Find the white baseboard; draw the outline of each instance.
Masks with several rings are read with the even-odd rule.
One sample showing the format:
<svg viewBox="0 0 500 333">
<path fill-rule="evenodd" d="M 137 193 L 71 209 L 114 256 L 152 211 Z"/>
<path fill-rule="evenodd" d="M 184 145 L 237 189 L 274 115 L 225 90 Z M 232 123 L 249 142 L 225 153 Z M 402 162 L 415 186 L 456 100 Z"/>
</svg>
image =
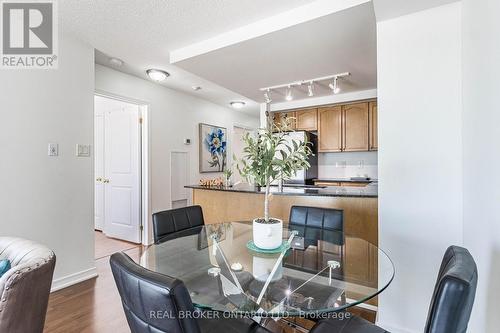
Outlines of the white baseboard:
<svg viewBox="0 0 500 333">
<path fill-rule="evenodd" d="M 386 324 L 382 322 L 378 322 L 377 320 L 376 325 L 390 332 L 399 333 L 422 333 L 420 332 L 411 330 L 395 326 L 390 324 Z"/>
<path fill-rule="evenodd" d="M 82 271 L 69 275 L 53 280 L 51 289 L 51 293 L 65 288 L 84 281 L 94 278 L 98 276 L 97 272 L 96 267 L 92 267 L 92 268 Z"/>
</svg>

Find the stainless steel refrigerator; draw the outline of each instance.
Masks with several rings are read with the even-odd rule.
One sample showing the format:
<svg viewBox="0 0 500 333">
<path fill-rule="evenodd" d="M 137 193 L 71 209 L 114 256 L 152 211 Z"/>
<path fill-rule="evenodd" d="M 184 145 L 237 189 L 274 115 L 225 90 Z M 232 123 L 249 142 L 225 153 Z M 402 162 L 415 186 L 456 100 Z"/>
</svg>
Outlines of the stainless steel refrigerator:
<svg viewBox="0 0 500 333">
<path fill-rule="evenodd" d="M 313 133 L 305 131 L 298 131 L 294 132 L 288 132 L 285 137 L 287 144 L 292 145 L 292 140 L 298 140 L 302 142 L 306 140 L 311 143 L 311 147 L 313 154 L 309 156 L 309 162 L 311 166 L 308 170 L 301 170 L 296 173 L 294 177 L 290 179 L 285 181 L 285 184 L 301 184 L 312 185 L 315 183 L 312 181 L 318 177 L 318 145 L 317 135 Z"/>
</svg>

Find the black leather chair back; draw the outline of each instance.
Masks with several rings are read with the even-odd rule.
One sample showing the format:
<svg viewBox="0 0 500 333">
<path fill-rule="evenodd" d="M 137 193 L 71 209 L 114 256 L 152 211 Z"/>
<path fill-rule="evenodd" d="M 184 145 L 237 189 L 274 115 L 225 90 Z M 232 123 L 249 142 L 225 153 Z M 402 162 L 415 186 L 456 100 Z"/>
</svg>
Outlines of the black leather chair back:
<svg viewBox="0 0 500 333">
<path fill-rule="evenodd" d="M 192 206 L 164 211 L 153 214 L 153 231 L 155 243 L 159 243 L 176 237 L 171 237 L 173 234 L 193 228 L 203 226 L 204 222 L 202 208 L 199 206 Z"/>
<path fill-rule="evenodd" d="M 440 269 L 430 307 L 425 330 L 425 333 L 464 333 L 466 332 L 474 301 L 478 275 L 476 265 L 471 255 L 467 249 L 456 246 L 450 246 L 445 253 Z"/>
<path fill-rule="evenodd" d="M 289 224 L 300 225 L 311 227 L 321 228 L 327 230 L 332 230 L 342 232 L 344 231 L 343 214 L 342 210 L 323 208 L 300 206 L 292 206 L 290 211 Z"/>
<path fill-rule="evenodd" d="M 195 311 L 189 294 L 182 281 L 145 269 L 138 265 L 124 253 L 114 253 L 110 259 L 111 269 L 122 300 L 122 304 L 132 333 L 159 333 L 163 332 L 174 333 L 200 333 L 200 328 L 195 319 L 189 318 L 179 319 L 179 311 Z"/>
</svg>

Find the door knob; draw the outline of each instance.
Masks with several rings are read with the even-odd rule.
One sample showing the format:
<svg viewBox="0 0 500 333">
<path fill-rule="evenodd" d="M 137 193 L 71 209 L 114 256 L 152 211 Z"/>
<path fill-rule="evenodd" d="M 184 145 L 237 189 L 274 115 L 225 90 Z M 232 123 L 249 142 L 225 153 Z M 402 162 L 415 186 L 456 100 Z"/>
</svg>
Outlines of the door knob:
<svg viewBox="0 0 500 333">
<path fill-rule="evenodd" d="M 96 179 L 97 182 L 102 182 L 103 180 L 103 178 L 99 177 L 97 178 Z"/>
<path fill-rule="evenodd" d="M 107 184 L 108 183 L 111 181 L 108 179 L 104 179 L 103 182 Z"/>
</svg>

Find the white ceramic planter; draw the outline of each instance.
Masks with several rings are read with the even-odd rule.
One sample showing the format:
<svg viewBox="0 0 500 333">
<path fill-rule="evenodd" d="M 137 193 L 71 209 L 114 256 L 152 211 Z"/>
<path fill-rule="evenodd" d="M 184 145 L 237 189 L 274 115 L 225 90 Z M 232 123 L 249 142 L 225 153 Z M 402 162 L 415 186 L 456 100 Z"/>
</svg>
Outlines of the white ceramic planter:
<svg viewBox="0 0 500 333">
<path fill-rule="evenodd" d="M 268 258 L 253 256 L 253 275 L 255 279 L 261 282 L 266 282 L 276 263 L 277 258 Z M 277 269 L 271 281 L 273 282 L 281 279 L 283 275 L 283 267 L 281 263 Z"/>
<path fill-rule="evenodd" d="M 269 250 L 278 248 L 282 243 L 283 228 L 283 224 L 282 220 L 276 219 L 280 222 L 271 224 L 261 223 L 257 222 L 258 219 L 253 219 L 253 241 L 256 246 L 263 249 Z"/>
</svg>

